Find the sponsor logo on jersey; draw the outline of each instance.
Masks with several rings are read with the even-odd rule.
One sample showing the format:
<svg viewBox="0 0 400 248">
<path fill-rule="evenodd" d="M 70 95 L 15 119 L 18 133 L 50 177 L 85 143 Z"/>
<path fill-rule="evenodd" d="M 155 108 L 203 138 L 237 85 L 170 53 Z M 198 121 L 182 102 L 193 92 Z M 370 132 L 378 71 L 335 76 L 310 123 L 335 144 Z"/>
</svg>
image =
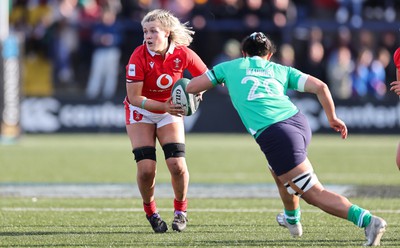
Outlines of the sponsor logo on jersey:
<svg viewBox="0 0 400 248">
<path fill-rule="evenodd" d="M 158 87 L 162 89 L 166 89 L 170 87 L 173 83 L 173 80 L 171 76 L 167 74 L 164 74 L 160 75 L 157 79 L 156 83 Z"/>
<path fill-rule="evenodd" d="M 129 64 L 128 71 L 128 75 L 131 76 L 136 76 L 135 64 Z"/>
<path fill-rule="evenodd" d="M 155 63 L 154 63 L 152 60 L 149 64 L 151 68 L 153 68 Z"/>
</svg>

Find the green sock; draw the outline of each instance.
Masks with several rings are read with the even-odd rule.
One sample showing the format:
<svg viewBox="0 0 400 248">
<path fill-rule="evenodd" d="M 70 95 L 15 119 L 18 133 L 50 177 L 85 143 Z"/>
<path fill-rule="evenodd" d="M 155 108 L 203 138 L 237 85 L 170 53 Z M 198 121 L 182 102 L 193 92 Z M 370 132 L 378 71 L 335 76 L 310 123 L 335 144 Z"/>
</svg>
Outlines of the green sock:
<svg viewBox="0 0 400 248">
<path fill-rule="evenodd" d="M 359 207 L 356 205 L 352 205 L 349 210 L 348 213 L 347 219 L 352 222 L 356 225 L 360 227 L 365 227 L 369 225 L 372 216 L 369 211 Z"/>
<path fill-rule="evenodd" d="M 284 209 L 284 213 L 286 217 L 287 222 L 292 225 L 297 223 L 300 222 L 301 214 L 300 207 L 296 208 L 298 209 L 292 210 L 288 210 Z"/>
</svg>

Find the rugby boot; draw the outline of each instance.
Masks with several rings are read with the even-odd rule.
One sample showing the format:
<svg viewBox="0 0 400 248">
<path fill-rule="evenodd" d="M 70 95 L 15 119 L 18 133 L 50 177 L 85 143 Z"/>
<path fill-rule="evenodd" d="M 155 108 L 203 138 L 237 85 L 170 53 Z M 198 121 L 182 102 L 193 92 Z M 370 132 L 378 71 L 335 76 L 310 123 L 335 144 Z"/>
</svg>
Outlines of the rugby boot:
<svg viewBox="0 0 400 248">
<path fill-rule="evenodd" d="M 289 231 L 292 237 L 301 237 L 303 232 L 301 223 L 299 222 L 295 223 L 297 224 L 292 224 L 288 223 L 283 213 L 279 213 L 276 217 L 276 220 L 280 226 L 288 228 Z"/>
<path fill-rule="evenodd" d="M 173 222 L 172 223 L 172 229 L 179 232 L 183 231 L 186 227 L 188 220 L 185 214 L 183 213 L 175 213 Z"/>
<path fill-rule="evenodd" d="M 365 246 L 378 246 L 380 245 L 380 241 L 382 236 L 386 230 L 387 222 L 381 218 L 376 216 L 372 216 L 370 224 L 366 227 L 365 228 L 365 234 L 367 241 L 364 245 Z"/>
<path fill-rule="evenodd" d="M 150 217 L 146 215 L 146 217 L 151 225 L 155 233 L 165 233 L 168 229 L 167 224 L 163 221 L 161 217 L 158 213 L 155 213 Z"/>
</svg>

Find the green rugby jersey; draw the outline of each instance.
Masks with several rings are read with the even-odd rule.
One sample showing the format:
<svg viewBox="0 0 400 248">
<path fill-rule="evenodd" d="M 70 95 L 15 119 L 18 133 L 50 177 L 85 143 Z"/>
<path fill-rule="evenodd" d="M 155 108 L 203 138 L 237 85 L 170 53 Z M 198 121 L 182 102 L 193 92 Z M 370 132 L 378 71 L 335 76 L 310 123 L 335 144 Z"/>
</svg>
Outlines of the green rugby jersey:
<svg viewBox="0 0 400 248">
<path fill-rule="evenodd" d="M 286 94 L 288 88 L 299 91 L 304 91 L 304 86 L 308 76 L 297 69 L 265 60 L 257 56 L 251 57 L 241 58 L 219 64 L 213 67 L 214 68 L 206 73 L 213 85 L 224 83 L 228 90 L 232 102 L 248 132 L 256 138 L 265 129 L 273 124 L 291 117 L 299 111 Z"/>
</svg>

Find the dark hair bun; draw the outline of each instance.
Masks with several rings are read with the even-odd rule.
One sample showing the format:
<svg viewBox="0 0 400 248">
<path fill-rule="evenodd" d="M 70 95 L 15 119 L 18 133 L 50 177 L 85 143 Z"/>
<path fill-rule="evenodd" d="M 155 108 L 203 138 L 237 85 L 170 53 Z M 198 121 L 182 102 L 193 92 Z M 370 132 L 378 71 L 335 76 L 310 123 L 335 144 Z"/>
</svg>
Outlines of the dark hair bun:
<svg viewBox="0 0 400 248">
<path fill-rule="evenodd" d="M 255 32 L 245 38 L 242 43 L 242 51 L 246 53 L 250 56 L 264 56 L 268 54 L 269 53 L 275 53 L 275 47 L 274 45 L 263 32 Z"/>
<path fill-rule="evenodd" d="M 265 43 L 267 42 L 267 38 L 265 34 L 261 32 L 255 32 L 249 36 L 252 40 L 257 42 L 258 43 Z"/>
</svg>

